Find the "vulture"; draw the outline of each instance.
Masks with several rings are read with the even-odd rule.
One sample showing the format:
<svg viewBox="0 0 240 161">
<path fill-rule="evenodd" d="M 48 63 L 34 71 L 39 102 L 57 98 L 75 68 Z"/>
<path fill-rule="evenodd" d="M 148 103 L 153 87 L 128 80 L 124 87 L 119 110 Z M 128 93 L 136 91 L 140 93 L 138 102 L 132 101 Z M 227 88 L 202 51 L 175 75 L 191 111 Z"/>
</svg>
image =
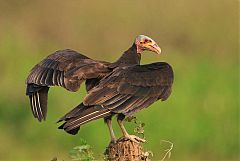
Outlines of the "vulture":
<svg viewBox="0 0 240 161">
<path fill-rule="evenodd" d="M 173 82 L 173 69 L 167 62 L 156 62 L 149 64 L 140 65 L 141 55 L 144 50 L 151 51 L 157 54 L 161 54 L 161 49 L 154 40 L 147 36 L 139 35 L 135 38 L 133 45 L 123 53 L 121 57 L 112 63 L 104 61 L 94 60 L 71 49 L 60 50 L 48 56 L 39 63 L 33 67 L 28 76 L 26 82 L 26 94 L 29 98 L 33 116 L 41 122 L 46 119 L 47 113 L 48 92 L 50 87 L 55 86 L 60 86 L 71 92 L 77 92 L 81 84 L 85 82 L 87 94 L 81 103 L 58 120 L 63 124 L 58 128 L 64 130 L 68 133 L 76 135 L 82 125 L 97 119 L 103 118 L 108 127 L 110 134 L 111 142 L 116 142 L 116 140 L 112 126 L 112 116 L 117 115 L 117 121 L 124 137 L 134 141 L 141 142 L 144 140 L 136 136 L 128 134 L 123 124 L 124 118 L 130 116 L 143 109 L 148 107 L 155 102 L 159 100 L 164 101 L 170 96 Z"/>
</svg>

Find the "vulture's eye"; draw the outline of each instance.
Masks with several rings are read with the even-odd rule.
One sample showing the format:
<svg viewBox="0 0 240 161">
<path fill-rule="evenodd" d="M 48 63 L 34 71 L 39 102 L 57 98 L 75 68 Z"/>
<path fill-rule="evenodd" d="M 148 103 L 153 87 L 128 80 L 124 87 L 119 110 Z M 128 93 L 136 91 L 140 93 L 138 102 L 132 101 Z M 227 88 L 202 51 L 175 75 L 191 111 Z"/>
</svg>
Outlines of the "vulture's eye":
<svg viewBox="0 0 240 161">
<path fill-rule="evenodd" d="M 146 40 L 145 38 L 144 43 L 151 43 L 151 40 L 147 39 Z"/>
</svg>

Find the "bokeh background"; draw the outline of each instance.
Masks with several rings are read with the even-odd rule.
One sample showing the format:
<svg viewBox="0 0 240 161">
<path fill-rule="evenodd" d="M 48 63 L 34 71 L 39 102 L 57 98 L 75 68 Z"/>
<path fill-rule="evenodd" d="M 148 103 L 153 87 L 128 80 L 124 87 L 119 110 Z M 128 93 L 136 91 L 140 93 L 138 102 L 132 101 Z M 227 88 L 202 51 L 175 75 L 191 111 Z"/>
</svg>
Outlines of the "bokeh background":
<svg viewBox="0 0 240 161">
<path fill-rule="evenodd" d="M 40 123 L 32 117 L 28 99 L 25 95 L 25 80 L 31 68 L 42 59 L 56 50 L 70 48 L 78 51 L 92 58 L 101 60 L 114 61 L 132 44 L 136 35 L 143 34 L 150 36 L 161 46 L 163 52 L 160 57 L 149 52 L 143 53 L 142 63 L 149 63 L 157 61 L 167 61 L 174 67 L 175 79 L 172 96 L 165 102 L 158 102 L 136 115 L 139 120 L 145 123 L 145 135 L 148 141 L 145 145 L 146 150 L 151 150 L 154 154 L 153 160 L 160 160 L 165 152 L 161 140 L 168 140 L 174 143 L 171 160 L 239 160 L 239 64 L 238 37 L 239 33 L 238 26 L 238 0 L 203 0 L 199 1 L 193 0 L 151 0 L 147 1 L 139 0 L 104 1 L 100 0 L 93 1 L 81 0 L 76 1 L 42 0 L 0 0 L 0 69 L 1 73 L 0 84 L 0 161 L 46 161 L 56 157 L 62 160 L 70 160 L 68 152 L 74 147 L 78 145 L 81 138 L 87 141 L 93 148 L 95 156 L 100 160 L 105 149 L 109 142 L 109 135 L 107 129 L 102 120 L 95 121 L 83 126 L 78 135 L 72 137 L 63 131 L 57 129 L 56 121 L 65 113 L 80 103 L 85 93 L 84 85 L 78 93 L 72 93 L 60 88 L 51 88 L 49 95 L 49 108 L 47 122 Z M 133 133 L 134 124 L 128 122 L 127 127 L 129 131 Z M 114 124 L 118 136 L 121 136 L 118 127 Z"/>
</svg>

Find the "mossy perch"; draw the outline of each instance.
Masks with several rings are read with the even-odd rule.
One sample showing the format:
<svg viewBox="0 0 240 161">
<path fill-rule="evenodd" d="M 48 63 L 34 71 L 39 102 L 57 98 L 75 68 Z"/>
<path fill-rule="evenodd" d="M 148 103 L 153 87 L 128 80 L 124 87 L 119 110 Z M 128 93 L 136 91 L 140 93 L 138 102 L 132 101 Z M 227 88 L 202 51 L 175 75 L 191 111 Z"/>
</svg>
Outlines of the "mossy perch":
<svg viewBox="0 0 240 161">
<path fill-rule="evenodd" d="M 148 159 L 149 154 L 148 152 L 144 152 L 143 150 L 142 143 L 133 141 L 128 139 L 129 138 L 121 138 L 117 140 L 116 143 L 110 143 L 105 152 L 106 156 L 107 156 L 107 160 L 112 161 L 150 161 L 149 157 Z"/>
</svg>

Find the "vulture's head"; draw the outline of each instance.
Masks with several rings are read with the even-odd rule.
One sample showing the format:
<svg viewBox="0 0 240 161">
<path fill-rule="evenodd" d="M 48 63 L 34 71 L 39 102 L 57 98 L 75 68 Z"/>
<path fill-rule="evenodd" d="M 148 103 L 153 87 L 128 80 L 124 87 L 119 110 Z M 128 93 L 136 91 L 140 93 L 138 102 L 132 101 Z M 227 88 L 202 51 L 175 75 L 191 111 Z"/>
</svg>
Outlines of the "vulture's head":
<svg viewBox="0 0 240 161">
<path fill-rule="evenodd" d="M 144 35 L 138 35 L 135 40 L 135 44 L 137 48 L 137 52 L 140 53 L 141 53 L 146 50 L 154 52 L 158 54 L 162 53 L 161 52 L 161 49 L 160 48 L 154 40 L 149 37 L 148 37 Z"/>
</svg>

